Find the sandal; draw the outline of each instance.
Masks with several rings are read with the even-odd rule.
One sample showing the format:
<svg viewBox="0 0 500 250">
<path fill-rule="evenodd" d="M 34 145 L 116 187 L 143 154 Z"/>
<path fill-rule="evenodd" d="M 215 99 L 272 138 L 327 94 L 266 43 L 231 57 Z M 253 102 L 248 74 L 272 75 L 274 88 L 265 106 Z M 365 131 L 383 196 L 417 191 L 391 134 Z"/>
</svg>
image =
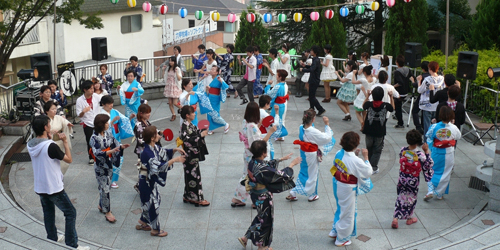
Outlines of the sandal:
<svg viewBox="0 0 500 250">
<path fill-rule="evenodd" d="M 168 235 L 168 233 L 167 232 L 163 230 L 160 230 L 156 233 L 151 232 L 150 234 L 151 236 L 164 237 Z"/>
<path fill-rule="evenodd" d="M 308 199 L 308 202 L 312 202 L 318 200 L 319 198 L 318 194 L 317 196 L 316 194 L 312 199 Z"/>
<path fill-rule="evenodd" d="M 110 222 L 111 223 L 115 223 L 117 221 L 116 218 L 113 218 L 113 220 L 109 218 L 106 216 L 105 217 L 106 221 Z"/>
<path fill-rule="evenodd" d="M 242 207 L 246 206 L 246 203 L 240 202 L 242 203 L 236 203 L 232 202 L 231 205 L 231 207 Z"/>
<path fill-rule="evenodd" d="M 433 194 L 427 194 L 424 198 L 423 200 L 426 201 L 428 201 L 433 198 Z"/>
<path fill-rule="evenodd" d="M 135 226 L 136 230 L 151 231 L 151 227 L 150 226 L 146 224 L 147 225 L 140 224 L 142 225 L 137 225 Z"/>
<path fill-rule="evenodd" d="M 393 229 L 398 229 L 398 221 L 392 221 L 391 226 Z"/>
<path fill-rule="evenodd" d="M 256 206 L 252 204 L 252 209 L 257 209 L 257 207 Z"/>
<path fill-rule="evenodd" d="M 297 201 L 298 200 L 297 197 L 295 197 L 290 195 L 286 197 L 286 200 L 293 201 Z"/>
<path fill-rule="evenodd" d="M 104 213 L 105 214 L 105 212 L 103 212 L 102 207 L 101 209 L 100 205 L 98 205 L 98 211 L 99 209 L 100 213 Z"/>
<path fill-rule="evenodd" d="M 247 242 L 243 240 L 243 238 L 242 237 L 238 237 L 238 240 L 242 246 L 246 248 L 247 244 Z"/>
<path fill-rule="evenodd" d="M 198 202 L 194 204 L 196 207 L 201 206 L 205 207 L 210 205 L 210 202 L 206 201 L 208 200 L 205 200 Z"/>
<path fill-rule="evenodd" d="M 176 119 L 176 115 L 172 115 L 171 119 L 169 120 L 171 121 L 175 121 Z"/>
<path fill-rule="evenodd" d="M 415 217 L 408 219 L 406 222 L 407 225 L 410 225 L 415 223 L 419 220 Z"/>
</svg>

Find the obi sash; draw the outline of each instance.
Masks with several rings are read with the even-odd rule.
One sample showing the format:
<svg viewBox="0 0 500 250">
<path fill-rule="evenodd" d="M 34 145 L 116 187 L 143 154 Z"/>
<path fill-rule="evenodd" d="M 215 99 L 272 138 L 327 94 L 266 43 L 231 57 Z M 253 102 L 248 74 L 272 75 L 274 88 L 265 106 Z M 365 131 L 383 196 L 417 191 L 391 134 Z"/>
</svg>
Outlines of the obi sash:
<svg viewBox="0 0 500 250">
<path fill-rule="evenodd" d="M 340 182 L 347 184 L 357 184 L 358 182 L 358 181 L 357 177 L 343 173 L 337 170 L 334 175 L 335 179 Z"/>
<path fill-rule="evenodd" d="M 400 171 L 404 173 L 409 174 L 415 177 L 418 177 L 421 171 L 421 165 L 419 160 L 415 161 L 412 163 L 410 163 L 406 157 L 402 157 L 400 160 Z"/>
<path fill-rule="evenodd" d="M 114 123 L 113 126 L 115 133 L 118 134 L 119 132 L 119 127 L 118 123 Z"/>
<path fill-rule="evenodd" d="M 456 140 L 445 140 L 441 141 L 437 139 L 434 139 L 434 147 L 439 148 L 445 148 L 454 147 L 456 144 Z"/>
<path fill-rule="evenodd" d="M 214 95 L 220 95 L 221 89 L 219 88 L 210 87 L 209 90 L 209 92 L 207 93 Z"/>
<path fill-rule="evenodd" d="M 313 143 L 305 142 L 298 140 L 296 140 L 292 143 L 295 145 L 300 145 L 300 149 L 305 152 L 317 152 L 318 150 L 318 145 Z"/>
<path fill-rule="evenodd" d="M 131 99 L 134 93 L 133 91 L 131 92 L 125 91 L 124 94 L 125 92 L 125 96 L 127 99 Z"/>
<path fill-rule="evenodd" d="M 289 95 L 287 94 L 286 96 L 280 97 L 276 97 L 275 102 L 277 104 L 282 104 L 287 103 L 285 102 L 289 100 Z"/>
<path fill-rule="evenodd" d="M 95 154 L 94 156 L 93 152 L 91 147 L 89 150 L 89 153 L 94 160 L 95 161 L 96 161 Z M 107 148 L 101 151 L 106 152 L 110 150 L 110 147 Z M 110 153 L 109 158 L 112 158 L 112 154 L 111 155 Z"/>
</svg>

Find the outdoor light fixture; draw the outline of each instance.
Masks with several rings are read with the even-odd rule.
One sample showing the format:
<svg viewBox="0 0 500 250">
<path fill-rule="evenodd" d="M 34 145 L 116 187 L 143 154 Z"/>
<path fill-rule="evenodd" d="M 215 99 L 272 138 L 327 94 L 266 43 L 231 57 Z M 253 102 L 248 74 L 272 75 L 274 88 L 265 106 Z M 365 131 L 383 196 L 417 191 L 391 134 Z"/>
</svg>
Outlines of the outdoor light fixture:
<svg viewBox="0 0 500 250">
<path fill-rule="evenodd" d="M 37 68 L 33 69 L 22 69 L 17 73 L 17 77 L 18 77 L 23 80 L 34 78 L 38 78 L 38 72 Z"/>
<path fill-rule="evenodd" d="M 500 77 L 500 68 L 495 68 L 489 67 L 486 72 L 487 76 L 491 79 L 498 77 Z"/>
</svg>

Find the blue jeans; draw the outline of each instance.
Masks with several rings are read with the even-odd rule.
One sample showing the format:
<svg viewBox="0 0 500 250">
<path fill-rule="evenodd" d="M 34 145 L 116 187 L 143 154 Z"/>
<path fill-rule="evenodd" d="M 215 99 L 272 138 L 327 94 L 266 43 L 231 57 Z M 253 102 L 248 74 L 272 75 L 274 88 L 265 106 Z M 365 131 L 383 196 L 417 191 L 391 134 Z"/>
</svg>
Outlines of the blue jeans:
<svg viewBox="0 0 500 250">
<path fill-rule="evenodd" d="M 47 194 L 39 194 L 43 210 L 45 227 L 47 234 L 47 238 L 56 242 L 58 238 L 57 229 L 55 225 L 55 206 L 57 206 L 63 213 L 65 217 L 65 241 L 66 245 L 76 248 L 78 247 L 78 239 L 75 226 L 76 216 L 77 215 L 76 210 L 64 190 L 61 192 L 49 195 Z"/>
<path fill-rule="evenodd" d="M 424 137 L 424 142 L 426 142 L 426 136 L 425 136 L 427 132 L 431 125 L 431 121 L 434 117 L 435 119 L 435 111 L 428 111 L 422 110 L 423 121 Z"/>
</svg>

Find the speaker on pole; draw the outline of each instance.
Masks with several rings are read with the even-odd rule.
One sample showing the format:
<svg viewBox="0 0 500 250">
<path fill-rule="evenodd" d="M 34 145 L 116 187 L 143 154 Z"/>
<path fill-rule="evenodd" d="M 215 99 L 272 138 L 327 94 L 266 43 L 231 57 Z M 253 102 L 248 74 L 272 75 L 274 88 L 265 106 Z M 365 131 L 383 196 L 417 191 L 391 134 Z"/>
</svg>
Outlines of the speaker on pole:
<svg viewBox="0 0 500 250">
<path fill-rule="evenodd" d="M 104 60 L 108 58 L 107 47 L 107 38 L 105 37 L 94 37 L 96 38 L 91 38 L 92 52 L 92 60 L 97 61 L 99 61 Z"/>
<path fill-rule="evenodd" d="M 406 66 L 410 67 L 411 68 L 415 68 L 420 66 L 422 57 L 422 44 L 420 43 L 415 43 L 409 42 L 405 44 L 405 53 L 404 57 L 405 57 Z"/>
<path fill-rule="evenodd" d="M 457 77 L 466 79 L 471 80 L 475 80 L 476 78 L 477 67 L 478 59 L 478 54 L 477 52 L 465 51 L 461 51 L 458 55 L 457 71 L 456 73 Z"/>
<path fill-rule="evenodd" d="M 38 53 L 40 54 L 35 54 L 30 56 L 31 69 L 35 69 L 35 67 L 38 71 L 38 77 L 33 80 L 38 81 L 47 81 L 52 79 L 52 75 L 51 60 L 50 54 L 46 53 Z"/>
</svg>

